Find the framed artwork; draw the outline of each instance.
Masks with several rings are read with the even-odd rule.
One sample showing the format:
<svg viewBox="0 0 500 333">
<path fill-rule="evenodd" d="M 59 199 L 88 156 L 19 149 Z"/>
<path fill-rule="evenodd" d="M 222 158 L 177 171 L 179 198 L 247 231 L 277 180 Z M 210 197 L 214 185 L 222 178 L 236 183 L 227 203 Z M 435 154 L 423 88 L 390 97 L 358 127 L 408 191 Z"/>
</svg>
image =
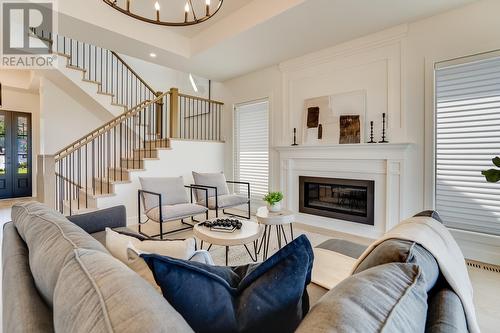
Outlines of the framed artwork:
<svg viewBox="0 0 500 333">
<path fill-rule="evenodd" d="M 302 132 L 302 143 L 305 145 L 328 144 L 351 143 L 357 143 L 364 142 L 364 138 L 370 133 L 365 127 L 366 111 L 366 90 L 358 90 L 356 91 L 344 92 L 331 95 L 306 99 L 304 103 L 304 112 Z M 342 119 L 344 125 L 351 124 L 350 126 L 357 126 L 357 134 L 351 135 L 355 127 L 346 127 L 342 129 L 341 120 L 341 116 L 349 116 Z M 343 134 L 340 132 L 344 130 Z"/>
<path fill-rule="evenodd" d="M 340 118 L 340 131 L 339 144 L 353 144 L 361 142 L 360 135 L 360 115 L 341 115 Z"/>
<path fill-rule="evenodd" d="M 320 108 L 318 107 L 309 107 L 307 110 L 307 128 L 315 128 L 319 126 L 319 114 Z"/>
</svg>

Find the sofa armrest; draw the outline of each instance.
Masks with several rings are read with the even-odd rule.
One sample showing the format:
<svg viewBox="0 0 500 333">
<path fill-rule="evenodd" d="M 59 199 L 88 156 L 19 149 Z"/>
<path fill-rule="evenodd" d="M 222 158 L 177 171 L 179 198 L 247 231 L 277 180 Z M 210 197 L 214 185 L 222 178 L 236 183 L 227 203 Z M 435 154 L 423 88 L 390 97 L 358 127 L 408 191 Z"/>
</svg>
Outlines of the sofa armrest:
<svg viewBox="0 0 500 333">
<path fill-rule="evenodd" d="M 118 206 L 100 210 L 93 212 L 77 215 L 68 216 L 67 218 L 72 222 L 80 227 L 89 234 L 99 232 L 105 230 L 106 227 L 113 228 L 126 227 L 126 207 L 122 205 Z"/>
</svg>

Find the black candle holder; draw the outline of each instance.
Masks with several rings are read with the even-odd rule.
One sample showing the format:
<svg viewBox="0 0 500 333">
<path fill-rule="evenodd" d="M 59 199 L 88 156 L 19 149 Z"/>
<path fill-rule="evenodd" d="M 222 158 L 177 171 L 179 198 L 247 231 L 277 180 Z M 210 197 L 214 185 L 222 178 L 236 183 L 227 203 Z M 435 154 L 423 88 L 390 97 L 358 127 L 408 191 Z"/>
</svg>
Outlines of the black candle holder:
<svg viewBox="0 0 500 333">
<path fill-rule="evenodd" d="M 366 142 L 369 143 L 376 143 L 376 141 L 374 141 L 374 122 L 372 121 L 370 121 L 370 141 Z"/>
<path fill-rule="evenodd" d="M 293 131 L 293 142 L 292 146 L 296 146 L 298 145 L 296 141 L 296 128 L 294 128 Z"/>
<path fill-rule="evenodd" d="M 383 121 L 382 126 L 383 124 L 382 135 L 382 140 L 378 142 L 380 143 L 388 143 L 388 141 L 386 139 L 386 113 L 383 113 L 382 115 Z"/>
</svg>

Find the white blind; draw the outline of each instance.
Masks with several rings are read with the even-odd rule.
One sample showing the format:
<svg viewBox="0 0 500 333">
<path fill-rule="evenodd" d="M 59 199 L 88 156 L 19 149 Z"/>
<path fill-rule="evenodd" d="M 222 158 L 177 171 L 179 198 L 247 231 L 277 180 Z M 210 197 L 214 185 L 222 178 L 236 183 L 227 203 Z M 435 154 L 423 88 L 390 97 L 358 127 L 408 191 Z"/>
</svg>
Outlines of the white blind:
<svg viewBox="0 0 500 333">
<path fill-rule="evenodd" d="M 436 103 L 436 207 L 446 226 L 467 230 L 500 235 L 500 184 L 487 183 L 480 171 L 493 167 L 491 160 L 494 156 L 500 155 L 500 57 L 492 55 L 488 58 L 479 60 L 472 59 L 468 62 L 439 67 L 435 72 Z"/>
<path fill-rule="evenodd" d="M 261 199 L 268 191 L 269 165 L 269 150 L 268 101 L 260 101 L 237 106 L 235 110 L 235 161 L 234 168 L 236 180 L 251 183 L 251 194 L 253 199 Z M 241 187 L 241 191 L 244 191 L 245 187 Z"/>
</svg>

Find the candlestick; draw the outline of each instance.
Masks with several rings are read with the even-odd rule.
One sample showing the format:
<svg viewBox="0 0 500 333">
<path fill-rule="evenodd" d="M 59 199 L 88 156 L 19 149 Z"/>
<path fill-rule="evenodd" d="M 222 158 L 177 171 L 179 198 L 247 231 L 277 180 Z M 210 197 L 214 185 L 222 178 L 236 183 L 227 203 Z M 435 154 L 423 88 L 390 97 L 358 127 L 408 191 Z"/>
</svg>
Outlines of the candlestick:
<svg viewBox="0 0 500 333">
<path fill-rule="evenodd" d="M 188 20 L 188 15 L 190 8 L 189 4 L 190 3 L 186 2 L 185 7 L 185 22 L 189 21 Z"/>
<path fill-rule="evenodd" d="M 298 144 L 296 142 L 296 128 L 294 128 L 293 131 L 293 136 L 294 134 L 293 138 L 293 142 L 292 146 L 297 146 Z"/>
<path fill-rule="evenodd" d="M 157 21 L 160 21 L 160 6 L 158 1 L 156 1 L 154 5 L 154 6 L 156 10 L 156 17 Z"/>
<path fill-rule="evenodd" d="M 388 143 L 388 141 L 386 141 L 386 113 L 383 113 L 382 116 L 383 125 L 382 134 L 382 140 L 378 142 L 380 143 Z"/>
<path fill-rule="evenodd" d="M 370 121 L 370 141 L 367 143 L 377 143 L 374 140 L 374 122 L 372 121 Z"/>
</svg>

